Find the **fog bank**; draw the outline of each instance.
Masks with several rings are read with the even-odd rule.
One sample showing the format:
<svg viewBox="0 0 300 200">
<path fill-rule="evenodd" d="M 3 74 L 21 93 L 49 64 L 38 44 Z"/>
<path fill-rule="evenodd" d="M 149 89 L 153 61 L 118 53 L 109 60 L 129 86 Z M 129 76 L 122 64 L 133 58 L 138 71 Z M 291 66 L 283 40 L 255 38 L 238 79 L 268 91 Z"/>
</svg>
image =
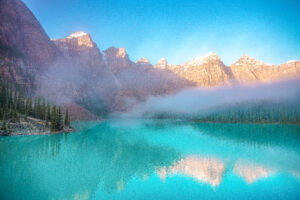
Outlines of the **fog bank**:
<svg viewBox="0 0 300 200">
<path fill-rule="evenodd" d="M 242 85 L 213 88 L 189 88 L 173 95 L 151 97 L 146 101 L 133 107 L 130 111 L 122 115 L 122 117 L 149 117 L 161 114 L 173 115 L 185 117 L 185 116 L 194 115 L 207 112 L 216 107 L 224 106 L 236 103 L 256 101 L 262 100 L 287 102 L 300 100 L 300 79 L 295 79 L 293 80 L 288 80 L 276 82 L 243 86 Z"/>
</svg>

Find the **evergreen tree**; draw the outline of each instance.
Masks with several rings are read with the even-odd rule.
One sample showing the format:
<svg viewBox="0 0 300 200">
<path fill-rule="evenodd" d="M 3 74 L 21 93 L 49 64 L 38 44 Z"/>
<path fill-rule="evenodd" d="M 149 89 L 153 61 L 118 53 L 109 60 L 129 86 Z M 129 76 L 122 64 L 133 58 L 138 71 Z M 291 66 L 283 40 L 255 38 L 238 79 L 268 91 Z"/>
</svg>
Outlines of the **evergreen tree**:
<svg viewBox="0 0 300 200">
<path fill-rule="evenodd" d="M 5 118 L 6 117 L 3 117 L 2 122 L 1 130 L 6 131 L 7 131 L 6 123 Z"/>
<path fill-rule="evenodd" d="M 47 121 L 51 121 L 51 110 L 50 112 L 51 107 L 49 103 L 47 105 L 47 112 L 46 119 Z"/>
<path fill-rule="evenodd" d="M 65 113 L 64 126 L 69 127 L 70 125 L 70 120 L 69 119 L 68 108 Z"/>
<path fill-rule="evenodd" d="M 57 121 L 56 123 L 57 117 L 56 110 L 56 106 L 53 106 L 51 112 L 51 130 L 52 132 L 58 130 L 56 129 L 57 125 Z"/>
<path fill-rule="evenodd" d="M 61 108 L 59 106 L 57 110 L 56 121 L 56 128 L 58 131 L 63 130 L 63 117 L 61 112 Z"/>
</svg>

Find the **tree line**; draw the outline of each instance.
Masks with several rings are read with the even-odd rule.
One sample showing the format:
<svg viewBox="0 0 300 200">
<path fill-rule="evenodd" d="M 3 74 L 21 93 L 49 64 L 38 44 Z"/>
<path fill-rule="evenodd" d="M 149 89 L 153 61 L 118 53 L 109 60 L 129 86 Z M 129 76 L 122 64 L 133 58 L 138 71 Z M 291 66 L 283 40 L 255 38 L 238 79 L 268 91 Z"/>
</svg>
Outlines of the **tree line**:
<svg viewBox="0 0 300 200">
<path fill-rule="evenodd" d="M 206 122 L 214 122 L 237 123 L 277 123 L 300 124 L 300 105 L 298 100 L 285 101 L 267 100 L 255 100 L 253 101 L 249 101 L 236 103 L 227 105 L 223 105 L 215 108 L 211 111 L 198 116 L 198 120 Z"/>
<path fill-rule="evenodd" d="M 66 110 L 64 118 L 61 108 L 51 104 L 42 97 L 32 97 L 25 93 L 24 87 L 16 84 L 13 84 L 7 81 L 0 79 L 0 118 L 2 119 L 1 130 L 5 131 L 9 129 L 9 124 L 12 123 L 20 122 L 20 119 L 26 119 L 30 117 L 38 119 L 45 121 L 45 125 L 50 128 L 51 132 L 63 130 L 64 127 L 70 127 L 70 120 L 68 110 Z"/>
</svg>

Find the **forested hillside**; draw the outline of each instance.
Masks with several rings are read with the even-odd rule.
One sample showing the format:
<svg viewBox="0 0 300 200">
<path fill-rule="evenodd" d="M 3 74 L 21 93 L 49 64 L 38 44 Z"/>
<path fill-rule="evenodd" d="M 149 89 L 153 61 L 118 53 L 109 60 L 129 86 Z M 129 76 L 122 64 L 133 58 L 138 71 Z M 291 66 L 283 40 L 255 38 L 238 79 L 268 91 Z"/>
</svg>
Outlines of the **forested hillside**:
<svg viewBox="0 0 300 200">
<path fill-rule="evenodd" d="M 27 92 L 25 88 L 20 85 L 16 84 L 0 79 L 0 118 L 2 119 L 1 126 L 1 134 L 9 134 L 21 129 L 30 129 L 32 128 L 31 124 L 36 124 L 39 131 L 48 131 L 48 130 L 52 132 L 61 131 L 66 127 L 70 127 L 70 121 L 69 117 L 68 110 L 65 111 L 65 117 L 63 117 L 63 113 L 61 108 L 51 104 L 42 97 L 33 97 Z"/>
</svg>

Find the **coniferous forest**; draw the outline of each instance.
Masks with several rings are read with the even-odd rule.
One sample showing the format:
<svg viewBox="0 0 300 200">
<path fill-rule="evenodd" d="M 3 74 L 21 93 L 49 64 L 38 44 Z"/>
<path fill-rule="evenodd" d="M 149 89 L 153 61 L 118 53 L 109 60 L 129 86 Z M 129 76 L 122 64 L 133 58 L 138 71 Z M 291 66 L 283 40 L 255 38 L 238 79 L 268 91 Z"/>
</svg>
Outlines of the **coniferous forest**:
<svg viewBox="0 0 300 200">
<path fill-rule="evenodd" d="M 14 129 L 19 127 L 25 123 L 34 123 L 38 125 L 38 127 L 44 131 L 48 130 L 52 132 L 62 131 L 66 127 L 70 127 L 70 120 L 69 115 L 67 109 L 64 114 L 61 108 L 48 102 L 45 98 L 37 96 L 35 97 L 30 96 L 24 87 L 20 85 L 11 83 L 5 80 L 0 80 L 0 107 L 1 129 L 1 134 L 7 135 L 15 131 Z"/>
<path fill-rule="evenodd" d="M 236 123 L 270 123 L 293 124 L 300 124 L 300 106 L 297 100 L 290 101 L 286 101 L 254 100 L 255 101 L 250 101 L 235 103 L 236 104 L 224 105 L 212 109 L 212 111 L 207 112 L 198 116 L 199 121 L 206 122 L 213 122 Z"/>
<path fill-rule="evenodd" d="M 193 114 L 179 113 L 166 113 L 168 112 L 155 113 L 147 112 L 149 113 L 144 113 L 143 117 L 149 118 L 164 119 L 188 119 L 192 121 L 203 122 L 228 123 L 249 123 L 284 124 L 300 124 L 300 111 L 299 98 L 292 100 L 281 101 L 271 100 L 256 100 L 240 102 L 233 103 L 227 104 L 223 104 L 205 109 L 199 111 Z"/>
</svg>

